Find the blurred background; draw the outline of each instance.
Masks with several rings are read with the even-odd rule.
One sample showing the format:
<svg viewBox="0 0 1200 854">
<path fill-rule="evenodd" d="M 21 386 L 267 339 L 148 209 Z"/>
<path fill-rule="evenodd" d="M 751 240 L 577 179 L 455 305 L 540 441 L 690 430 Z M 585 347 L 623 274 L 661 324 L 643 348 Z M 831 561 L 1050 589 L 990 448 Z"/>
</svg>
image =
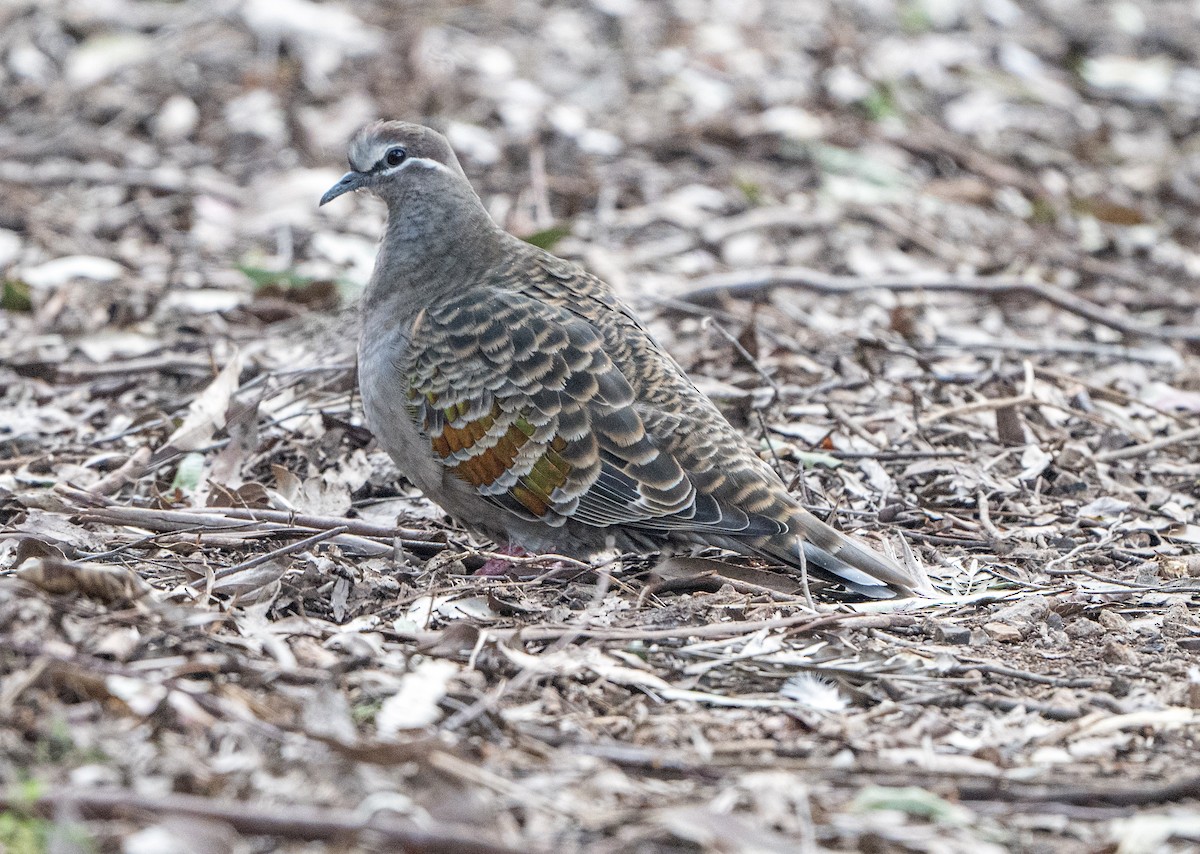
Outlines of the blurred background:
<svg viewBox="0 0 1200 854">
<path fill-rule="evenodd" d="M 634 294 L 679 292 L 691 276 L 751 265 L 786 263 L 857 275 L 1003 272 L 1086 285 L 1108 272 L 1100 262 L 1137 259 L 1139 275 L 1100 284 L 1095 298 L 1168 311 L 1197 273 L 1200 190 L 1200 11 L 1194 2 L 1111 0 L 867 0 L 835 3 L 810 0 L 629 0 L 321 3 L 302 0 L 7 2 L 0 9 L 0 266 L 7 283 L 5 308 L 32 310 L 36 322 L 6 316 L 5 328 L 85 334 L 114 325 L 248 309 L 270 319 L 294 309 L 273 298 L 255 310 L 253 296 L 267 284 L 285 285 L 285 302 L 332 300 L 325 289 L 297 290 L 299 284 L 335 281 L 348 294 L 368 276 L 381 215 L 371 202 L 346 202 L 318 213 L 314 201 L 342 170 L 345 142 L 356 128 L 377 116 L 427 122 L 447 132 L 495 217 L 515 233 L 588 259 Z M 752 224 L 722 222 L 749 209 L 792 212 Z M 7 333 L 1 356 L 27 351 Z"/>
</svg>

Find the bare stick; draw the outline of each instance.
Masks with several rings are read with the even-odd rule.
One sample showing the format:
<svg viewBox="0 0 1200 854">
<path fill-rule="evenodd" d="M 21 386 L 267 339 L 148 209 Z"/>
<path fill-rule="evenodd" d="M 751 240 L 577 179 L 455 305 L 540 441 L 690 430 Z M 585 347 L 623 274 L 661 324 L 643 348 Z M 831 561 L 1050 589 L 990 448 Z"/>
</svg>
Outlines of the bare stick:
<svg viewBox="0 0 1200 854">
<path fill-rule="evenodd" d="M 358 520 L 302 514 L 284 511 L 228 507 L 222 508 L 208 508 L 204 511 L 140 508 L 118 505 L 103 497 L 61 485 L 55 490 L 75 507 L 69 508 L 85 520 L 132 526 L 154 531 L 173 531 L 190 529 L 202 531 L 283 532 L 295 529 L 322 530 L 344 528 L 346 532 L 337 535 L 334 542 L 370 554 L 392 553 L 397 535 L 405 548 L 421 556 L 428 556 L 447 548 L 444 543 L 430 541 L 431 535 L 426 532 L 372 524 Z"/>
<path fill-rule="evenodd" d="M 859 423 L 842 407 L 832 402 L 827 402 L 825 405 L 827 410 L 832 417 L 844 426 L 852 433 L 862 439 L 873 447 L 882 451 L 886 447 L 882 443 Z"/>
<path fill-rule="evenodd" d="M 718 305 L 722 297 L 762 300 L 775 289 L 803 289 L 828 294 L 850 294 L 876 289 L 897 292 L 921 291 L 934 292 L 955 292 L 992 295 L 1029 294 L 1068 312 L 1128 335 L 1164 340 L 1200 341 L 1200 326 L 1153 326 L 1119 315 L 1053 284 L 1010 278 L 986 277 L 976 278 L 946 278 L 926 281 L 906 278 L 876 279 L 834 275 L 804 267 L 754 268 L 753 269 L 709 276 L 700 280 L 694 289 L 678 297 L 681 301 L 704 306 Z"/>
<path fill-rule="evenodd" d="M 306 533 L 312 530 L 311 526 L 295 525 L 230 518 L 218 513 L 208 513 L 110 506 L 75 511 L 83 521 L 129 526 L 150 531 L 164 531 L 195 530 L 198 539 L 211 532 L 229 532 L 283 535 L 299 532 Z M 385 543 L 375 539 L 343 533 L 333 538 L 336 543 L 359 554 L 375 555 L 392 554 L 394 547 L 392 538 Z M 445 548 L 444 544 L 409 541 L 404 544 L 411 549 L 438 551 Z"/>
<path fill-rule="evenodd" d="M 926 426 L 946 418 L 1011 407 L 1016 407 L 1035 402 L 1034 398 L 1030 395 L 1022 395 L 1000 398 L 978 400 L 936 411 L 920 419 L 920 426 Z"/>
<path fill-rule="evenodd" d="M 790 629 L 794 632 L 805 633 L 834 625 L 850 628 L 887 628 L 897 626 L 915 625 L 918 619 L 912 614 L 869 614 L 835 613 L 814 618 L 810 612 L 780 618 L 746 621 L 735 621 L 688 627 L 684 626 L 662 629 L 616 628 L 572 626 L 538 625 L 507 629 L 486 629 L 489 637 L 501 640 L 518 639 L 525 642 L 551 640 L 566 636 L 573 639 L 586 637 L 597 640 L 656 640 L 734 637 L 762 630 Z M 394 632 L 395 637 L 413 637 L 416 633 Z"/>
<path fill-rule="evenodd" d="M 1193 776 L 1155 784 L 1145 780 L 1131 780 L 1128 785 L 1084 786 L 1066 784 L 1029 786 L 1005 781 L 988 782 L 980 784 L 964 783 L 958 786 L 958 795 L 962 800 L 973 801 L 996 800 L 1012 802 L 1045 802 L 1089 805 L 1104 804 L 1118 806 L 1138 806 L 1194 799 L 1200 795 L 1200 777 Z"/>
<path fill-rule="evenodd" d="M 801 542 L 799 551 L 801 576 L 805 601 L 809 610 L 815 613 L 817 610 L 810 591 L 807 564 L 807 558 L 803 542 Z"/>
<path fill-rule="evenodd" d="M 308 840 L 363 839 L 381 838 L 400 847 L 409 854 L 523 854 L 511 848 L 479 841 L 479 828 L 418 829 L 413 824 L 389 815 L 365 815 L 353 810 L 330 808 L 314 804 L 281 805 L 274 804 L 261 808 L 244 801 L 221 801 L 195 795 L 175 793 L 160 797 L 145 796 L 127 789 L 39 788 L 40 795 L 31 799 L 26 792 L 11 790 L 0 792 L 0 808 L 5 810 L 32 811 L 52 818 L 65 804 L 74 807 L 87 819 L 111 821 L 119 818 L 152 815 L 183 815 L 227 824 L 241 834 Z"/>
<path fill-rule="evenodd" d="M 765 371 L 756 358 L 752 356 L 741 342 L 721 324 L 710 317 L 705 317 L 701 323 L 701 328 L 713 328 L 728 341 L 743 359 L 752 366 L 759 375 L 772 389 L 772 403 L 781 398 L 782 392 L 777 382 Z"/>
<path fill-rule="evenodd" d="M 118 491 L 124 486 L 137 480 L 145 471 L 146 465 L 152 456 L 149 447 L 142 446 L 135 450 L 133 454 L 120 466 L 103 477 L 90 487 L 89 491 L 102 495 L 110 495 Z"/>
<path fill-rule="evenodd" d="M 220 579 L 265 563 L 274 559 L 292 554 L 309 548 L 323 541 L 334 538 L 348 530 L 346 525 L 320 532 L 302 540 L 271 551 L 234 565 L 221 569 L 214 574 L 214 578 Z"/>
<path fill-rule="evenodd" d="M 231 518 L 274 522 L 319 529 L 326 529 L 345 525 L 349 533 L 361 536 L 383 538 L 390 541 L 398 535 L 406 540 L 416 540 L 430 544 L 434 535 L 421 530 L 374 524 L 360 520 L 322 516 L 285 511 L 235 507 L 211 508 Z M 440 546 L 445 544 L 435 543 Z"/>
<path fill-rule="evenodd" d="M 1175 444 L 1200 438 L 1200 427 L 1193 428 L 1136 445 L 1108 451 L 1098 454 L 1093 458 L 1098 462 L 1105 462 L 1142 456 Z"/>
<path fill-rule="evenodd" d="M 384 538 L 390 540 L 397 535 L 409 539 L 431 541 L 434 535 L 424 531 L 370 523 L 362 520 L 298 513 L 293 511 L 237 507 L 207 507 L 204 511 L 184 510 L 157 510 L 153 512 L 171 515 L 189 514 L 211 516 L 218 514 L 229 519 L 273 522 L 286 524 L 290 526 L 328 529 L 345 525 L 350 533 L 360 536 Z M 143 508 L 125 507 L 105 498 L 60 484 L 55 491 L 79 505 L 90 507 L 105 507 L 122 510 L 138 511 Z"/>
</svg>

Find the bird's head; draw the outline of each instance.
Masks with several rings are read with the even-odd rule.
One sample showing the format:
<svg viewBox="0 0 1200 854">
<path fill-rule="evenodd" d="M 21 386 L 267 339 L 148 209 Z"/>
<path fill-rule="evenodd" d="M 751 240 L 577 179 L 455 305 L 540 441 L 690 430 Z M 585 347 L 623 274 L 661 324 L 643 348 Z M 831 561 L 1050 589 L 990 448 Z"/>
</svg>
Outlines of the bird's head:
<svg viewBox="0 0 1200 854">
<path fill-rule="evenodd" d="M 387 201 L 389 206 L 427 190 L 433 194 L 455 185 L 470 187 L 467 179 L 446 138 L 432 129 L 416 124 L 397 121 L 379 121 L 366 126 L 356 133 L 350 143 L 348 159 L 351 169 L 321 197 L 319 205 L 323 205 L 352 190 L 367 189 Z"/>
</svg>

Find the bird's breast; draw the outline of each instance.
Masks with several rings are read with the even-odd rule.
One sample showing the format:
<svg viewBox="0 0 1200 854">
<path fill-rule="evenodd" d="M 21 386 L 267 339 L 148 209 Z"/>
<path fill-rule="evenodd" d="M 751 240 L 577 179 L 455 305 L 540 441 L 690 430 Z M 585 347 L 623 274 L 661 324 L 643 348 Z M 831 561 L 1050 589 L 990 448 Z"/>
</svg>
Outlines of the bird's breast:
<svg viewBox="0 0 1200 854">
<path fill-rule="evenodd" d="M 428 492 L 437 490 L 442 469 L 433 458 L 426 438 L 422 436 L 409 414 L 409 380 L 403 367 L 408 361 L 410 342 L 405 324 L 384 329 L 372 328 L 368 321 L 359 344 L 359 384 L 366 423 L 382 449 L 390 455 L 405 475 L 419 487 Z"/>
</svg>

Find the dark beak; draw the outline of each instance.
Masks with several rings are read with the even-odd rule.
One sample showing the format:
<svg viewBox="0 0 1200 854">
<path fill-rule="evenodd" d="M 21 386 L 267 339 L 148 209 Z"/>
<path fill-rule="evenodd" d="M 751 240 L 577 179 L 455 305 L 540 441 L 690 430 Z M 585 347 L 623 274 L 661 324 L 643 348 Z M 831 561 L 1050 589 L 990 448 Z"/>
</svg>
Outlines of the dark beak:
<svg viewBox="0 0 1200 854">
<path fill-rule="evenodd" d="M 343 175 L 341 179 L 322 196 L 319 202 L 319 207 L 346 193 L 364 187 L 369 176 L 365 173 L 352 171 Z"/>
</svg>

